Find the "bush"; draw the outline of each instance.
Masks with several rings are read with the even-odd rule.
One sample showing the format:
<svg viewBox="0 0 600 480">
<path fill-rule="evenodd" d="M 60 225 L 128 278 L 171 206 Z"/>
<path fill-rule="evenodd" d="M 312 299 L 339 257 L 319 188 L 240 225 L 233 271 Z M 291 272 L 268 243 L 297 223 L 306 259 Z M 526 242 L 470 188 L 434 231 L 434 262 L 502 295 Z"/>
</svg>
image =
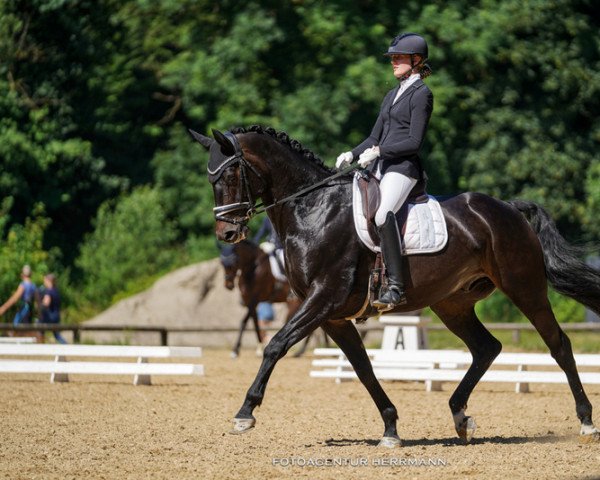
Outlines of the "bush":
<svg viewBox="0 0 600 480">
<path fill-rule="evenodd" d="M 497 291 L 488 298 L 478 303 L 476 307 L 476 311 L 478 316 L 482 322 L 530 322 L 512 302 L 505 295 Z M 550 288 L 548 294 L 551 303 L 553 311 L 557 319 L 560 323 L 567 322 L 584 322 L 585 307 L 574 300 L 559 294 Z"/>
<path fill-rule="evenodd" d="M 128 195 L 120 198 L 114 206 L 109 202 L 105 202 L 100 208 L 94 223 L 94 231 L 86 236 L 76 263 L 83 273 L 84 281 L 83 293 L 86 299 L 101 307 L 108 306 L 113 300 L 113 296 L 119 292 L 127 289 L 139 279 L 155 275 L 171 266 L 174 256 L 171 244 L 175 236 L 174 226 L 168 222 L 156 191 L 147 187 L 140 187 Z"/>
</svg>

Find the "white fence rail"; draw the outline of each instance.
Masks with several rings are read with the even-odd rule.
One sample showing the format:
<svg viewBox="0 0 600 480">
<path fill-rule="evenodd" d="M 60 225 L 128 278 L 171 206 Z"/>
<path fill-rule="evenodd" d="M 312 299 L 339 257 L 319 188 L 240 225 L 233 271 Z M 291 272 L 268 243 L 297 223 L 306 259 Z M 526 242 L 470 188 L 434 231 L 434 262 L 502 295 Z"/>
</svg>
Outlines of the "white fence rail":
<svg viewBox="0 0 600 480">
<path fill-rule="evenodd" d="M 465 376 L 468 367 L 472 362 L 472 356 L 468 352 L 453 350 L 374 350 L 366 350 L 372 361 L 376 378 L 383 380 L 425 381 L 428 391 L 440 389 L 442 382 L 458 382 Z M 566 375 L 561 370 L 548 372 L 547 367 L 558 367 L 555 361 L 549 354 L 527 353 L 501 353 L 494 361 L 493 368 L 484 375 L 481 381 L 515 383 L 517 393 L 529 392 L 529 383 L 567 383 Z M 340 349 L 315 349 L 314 353 L 318 358 L 311 363 L 315 368 L 310 373 L 311 377 L 324 378 L 333 378 L 338 381 L 356 378 L 356 374 Z M 576 364 L 580 367 L 600 368 L 600 355 L 592 354 L 575 355 Z M 580 376 L 583 384 L 600 384 L 600 372 L 581 372 Z M 544 371 L 538 368 L 544 366 Z"/>
<path fill-rule="evenodd" d="M 69 382 L 69 374 L 124 375 L 134 375 L 133 385 L 150 385 L 152 375 L 204 375 L 204 365 L 193 363 L 182 364 L 178 363 L 147 363 L 151 359 L 192 358 L 201 358 L 202 350 L 198 347 L 175 347 L 92 345 L 17 344 L 0 344 L 0 357 L 53 357 L 54 361 L 44 360 L 20 360 L 0 358 L 0 373 L 49 373 L 51 382 Z M 86 360 L 93 358 L 135 358 L 136 362 L 125 362 L 115 361 L 102 362 Z M 66 357 L 77 358 L 79 361 L 68 361 Z"/>
</svg>

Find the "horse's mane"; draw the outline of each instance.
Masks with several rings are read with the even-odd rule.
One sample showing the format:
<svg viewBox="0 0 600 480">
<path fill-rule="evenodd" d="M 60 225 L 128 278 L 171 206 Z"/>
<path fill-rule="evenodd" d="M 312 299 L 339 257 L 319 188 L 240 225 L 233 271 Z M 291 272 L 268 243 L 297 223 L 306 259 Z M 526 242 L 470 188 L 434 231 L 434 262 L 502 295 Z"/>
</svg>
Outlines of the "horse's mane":
<svg viewBox="0 0 600 480">
<path fill-rule="evenodd" d="M 324 164 L 323 160 L 316 155 L 311 150 L 304 148 L 300 142 L 289 137 L 288 134 L 282 131 L 278 131 L 271 127 L 264 127 L 260 125 L 253 125 L 246 128 L 242 127 L 235 127 L 229 130 L 232 134 L 245 133 L 255 133 L 268 135 L 275 139 L 303 157 L 305 159 L 319 166 L 331 174 L 332 170 Z"/>
</svg>

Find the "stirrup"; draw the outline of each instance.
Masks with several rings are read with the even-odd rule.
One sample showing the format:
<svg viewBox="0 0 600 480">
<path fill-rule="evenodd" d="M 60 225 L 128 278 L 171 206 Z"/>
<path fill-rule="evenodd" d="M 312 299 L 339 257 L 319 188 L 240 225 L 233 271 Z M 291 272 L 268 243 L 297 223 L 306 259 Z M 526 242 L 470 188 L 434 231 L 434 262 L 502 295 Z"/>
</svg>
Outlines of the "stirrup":
<svg viewBox="0 0 600 480">
<path fill-rule="evenodd" d="M 373 306 L 377 308 L 385 308 L 387 311 L 397 306 L 406 304 L 407 302 L 406 296 L 404 291 L 396 285 L 392 285 L 387 288 L 383 293 L 380 292 L 379 298 L 373 302 Z"/>
</svg>

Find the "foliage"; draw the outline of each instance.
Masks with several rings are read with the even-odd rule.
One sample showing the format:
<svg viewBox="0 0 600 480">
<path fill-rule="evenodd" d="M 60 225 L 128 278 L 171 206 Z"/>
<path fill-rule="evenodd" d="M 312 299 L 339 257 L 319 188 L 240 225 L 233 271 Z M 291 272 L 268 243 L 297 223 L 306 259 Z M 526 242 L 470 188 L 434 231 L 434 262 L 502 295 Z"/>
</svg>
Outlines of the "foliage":
<svg viewBox="0 0 600 480">
<path fill-rule="evenodd" d="M 549 350 L 537 331 L 521 331 L 519 338 L 515 339 L 511 331 L 491 329 L 491 333 L 503 344 L 503 352 L 532 352 L 549 353 Z M 596 331 L 587 332 L 583 331 L 569 331 L 567 334 L 571 342 L 574 353 L 598 353 L 598 343 L 600 340 L 600 334 Z M 449 331 L 445 330 L 428 330 L 429 348 L 436 349 L 459 349 L 466 350 L 465 344 L 457 337 Z M 374 345 L 373 348 L 377 348 L 380 345 Z"/>
<path fill-rule="evenodd" d="M 2 214 L 5 232 L 27 230 L 26 219 L 35 222 L 34 206 L 44 204 L 43 252 L 57 247 L 67 276 L 103 305 L 139 276 L 139 285 L 162 268 L 215 253 L 213 241 L 212 192 L 205 175 L 207 155 L 185 132 L 190 127 L 202 133 L 260 122 L 288 132 L 332 165 L 335 155 L 357 144 L 369 133 L 385 92 L 395 85 L 388 62 L 381 54 L 397 31 L 421 31 L 429 41 L 433 75 L 426 80 L 435 95 L 435 107 L 423 153 L 431 194 L 447 194 L 469 189 L 482 191 L 506 199 L 519 197 L 541 203 L 553 215 L 562 233 L 569 239 L 597 242 L 600 235 L 600 163 L 596 156 L 600 142 L 600 27 L 595 4 L 590 0 L 405 1 L 378 0 L 354 2 L 309 0 L 289 2 L 262 0 L 246 2 L 195 0 L 17 0 L 0 5 L 0 198 L 14 198 Z M 166 238 L 156 238 L 168 260 L 151 262 L 146 272 L 123 268 L 121 262 L 103 265 L 102 280 L 94 276 L 92 239 L 109 239 L 108 223 L 118 221 L 117 205 L 125 204 L 129 193 L 159 207 L 167 231 Z M 492 298 L 489 309 L 505 309 L 501 301 Z M 14 287 L 0 276 L 0 292 Z"/>
<path fill-rule="evenodd" d="M 490 322 L 530 322 L 508 298 L 501 293 L 496 291 L 488 298 L 478 303 L 476 307 L 476 312 L 481 321 L 485 323 Z M 583 322 L 585 315 L 585 307 L 571 299 L 561 295 L 550 289 L 548 293 L 552 308 L 557 319 L 561 323 Z"/>
<path fill-rule="evenodd" d="M 84 273 L 85 282 L 83 286 L 84 298 L 105 307 L 115 295 L 129 283 L 137 279 L 155 274 L 171 266 L 173 259 L 173 254 L 169 247 L 175 236 L 174 228 L 166 219 L 156 191 L 146 187 L 138 187 L 130 195 L 122 196 L 113 206 L 113 202 L 107 202 L 102 205 L 94 222 L 94 231 L 86 236 L 81 248 L 81 254 L 77 263 Z"/>
</svg>

